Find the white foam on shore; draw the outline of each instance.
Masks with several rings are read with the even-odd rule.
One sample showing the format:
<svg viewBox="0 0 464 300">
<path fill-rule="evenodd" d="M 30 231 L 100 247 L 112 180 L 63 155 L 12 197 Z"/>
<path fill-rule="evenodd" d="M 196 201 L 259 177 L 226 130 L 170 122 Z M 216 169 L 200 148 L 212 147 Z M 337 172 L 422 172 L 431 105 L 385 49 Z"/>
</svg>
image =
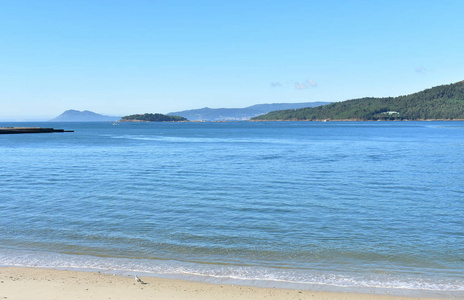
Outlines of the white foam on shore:
<svg viewBox="0 0 464 300">
<path fill-rule="evenodd" d="M 59 269 L 71 269 L 87 271 L 98 271 L 123 275 L 127 275 L 136 273 L 140 275 L 178 279 L 182 279 L 219 284 L 236 284 L 269 287 L 311 290 L 387 294 L 406 296 L 432 297 L 464 297 L 464 276 L 459 278 L 427 278 L 416 276 L 412 274 L 386 274 L 381 272 L 373 274 L 346 273 L 342 274 L 338 272 L 305 270 L 282 268 L 196 263 L 167 260 L 132 259 L 108 257 L 99 257 L 83 255 L 71 255 L 51 253 L 39 253 L 3 250 L 0 253 L 0 265 L 5 266 L 50 268 Z"/>
</svg>

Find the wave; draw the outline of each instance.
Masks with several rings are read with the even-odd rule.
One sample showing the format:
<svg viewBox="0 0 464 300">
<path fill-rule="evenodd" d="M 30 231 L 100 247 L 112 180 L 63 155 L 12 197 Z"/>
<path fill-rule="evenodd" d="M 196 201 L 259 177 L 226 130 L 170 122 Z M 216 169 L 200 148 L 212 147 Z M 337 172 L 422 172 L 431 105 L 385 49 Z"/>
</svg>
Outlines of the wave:
<svg viewBox="0 0 464 300">
<path fill-rule="evenodd" d="M 416 276 L 412 274 L 395 274 L 384 272 L 361 273 L 349 272 L 337 272 L 314 270 L 305 270 L 290 268 L 279 268 L 239 265 L 189 262 L 156 259 L 134 259 L 50 253 L 24 252 L 19 251 L 3 250 L 0 254 L 0 265 L 5 266 L 52 268 L 61 269 L 72 269 L 88 271 L 97 271 L 125 275 L 137 273 L 155 277 L 174 278 L 221 284 L 236 284 L 283 288 L 292 288 L 314 290 L 372 292 L 373 290 L 383 291 L 389 294 L 425 296 L 447 296 L 460 297 L 464 296 L 464 281 L 463 277 L 444 278 Z"/>
<path fill-rule="evenodd" d="M 156 141 L 160 142 L 181 143 L 254 143 L 285 144 L 289 144 L 304 143 L 301 141 L 290 139 L 285 140 L 281 139 L 263 138 L 213 138 L 205 137 L 185 137 L 163 136 L 154 136 L 132 135 L 115 135 L 110 138 L 119 139 L 137 140 L 144 141 Z"/>
</svg>

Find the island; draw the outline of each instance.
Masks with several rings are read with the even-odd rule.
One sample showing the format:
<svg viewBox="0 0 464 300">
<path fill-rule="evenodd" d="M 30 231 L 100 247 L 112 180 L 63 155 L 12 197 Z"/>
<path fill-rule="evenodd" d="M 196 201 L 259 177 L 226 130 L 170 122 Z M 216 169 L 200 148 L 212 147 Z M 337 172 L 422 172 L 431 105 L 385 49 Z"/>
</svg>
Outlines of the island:
<svg viewBox="0 0 464 300">
<path fill-rule="evenodd" d="M 118 122 L 184 122 L 189 120 L 183 117 L 172 115 L 167 115 L 156 113 L 154 114 L 150 113 L 147 113 L 143 114 L 136 114 L 122 117 Z"/>
<path fill-rule="evenodd" d="M 464 120 L 464 80 L 453 84 L 438 86 L 405 96 L 379 98 L 369 97 L 338 102 L 316 107 L 309 107 L 305 108 L 274 111 L 251 119 L 253 121 L 374 121 L 429 120 Z"/>
</svg>

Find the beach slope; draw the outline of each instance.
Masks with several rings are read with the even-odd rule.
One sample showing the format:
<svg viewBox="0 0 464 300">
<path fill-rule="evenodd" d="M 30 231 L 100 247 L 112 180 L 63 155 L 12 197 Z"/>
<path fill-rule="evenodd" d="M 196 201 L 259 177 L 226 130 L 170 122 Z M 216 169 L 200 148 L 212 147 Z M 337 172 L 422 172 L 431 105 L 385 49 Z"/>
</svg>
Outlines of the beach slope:
<svg viewBox="0 0 464 300">
<path fill-rule="evenodd" d="M 0 300 L 19 300 L 84 299 L 91 300 L 104 299 L 119 300 L 136 299 L 140 300 L 151 299 L 171 299 L 178 300 L 185 299 L 194 300 L 198 299 L 207 300 L 251 299 L 255 300 L 266 299 L 296 299 L 329 300 L 333 299 L 354 300 L 365 300 L 369 299 L 378 300 L 396 300 L 419 299 L 412 298 L 378 295 L 372 295 L 349 293 L 340 293 L 320 292 L 254 287 L 234 285 L 219 285 L 171 279 L 166 279 L 150 277 L 141 277 L 144 283 L 136 282 L 132 276 L 117 276 L 110 274 L 94 272 L 87 272 L 47 269 L 32 268 L 4 267 L 0 270 Z"/>
</svg>

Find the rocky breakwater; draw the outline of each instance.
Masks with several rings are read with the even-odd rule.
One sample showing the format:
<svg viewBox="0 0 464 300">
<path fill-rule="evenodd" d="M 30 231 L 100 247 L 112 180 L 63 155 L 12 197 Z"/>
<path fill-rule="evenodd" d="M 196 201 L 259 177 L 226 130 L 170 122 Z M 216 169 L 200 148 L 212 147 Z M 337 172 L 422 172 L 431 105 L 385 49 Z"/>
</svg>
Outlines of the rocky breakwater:
<svg viewBox="0 0 464 300">
<path fill-rule="evenodd" d="M 44 133 L 65 132 L 75 132 L 71 130 L 57 129 L 51 128 L 31 127 L 0 127 L 0 134 L 14 134 L 35 133 Z"/>
</svg>

